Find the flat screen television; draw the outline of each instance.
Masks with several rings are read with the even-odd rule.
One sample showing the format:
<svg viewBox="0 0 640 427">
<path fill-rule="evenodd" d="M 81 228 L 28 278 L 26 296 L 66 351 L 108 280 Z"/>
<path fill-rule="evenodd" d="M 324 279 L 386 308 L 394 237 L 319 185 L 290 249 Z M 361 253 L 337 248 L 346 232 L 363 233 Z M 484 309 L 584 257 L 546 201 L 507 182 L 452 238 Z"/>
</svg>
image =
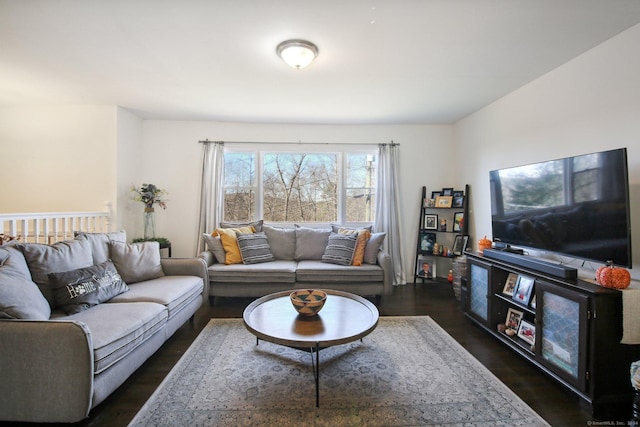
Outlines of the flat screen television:
<svg viewBox="0 0 640 427">
<path fill-rule="evenodd" d="M 565 256 L 604 263 L 611 261 L 616 265 L 631 268 L 631 226 L 626 148 L 612 150 L 490 171 L 490 186 L 492 213 L 492 231 L 494 240 L 500 246 L 507 249 L 514 246 L 522 249 L 531 248 L 557 253 Z"/>
</svg>

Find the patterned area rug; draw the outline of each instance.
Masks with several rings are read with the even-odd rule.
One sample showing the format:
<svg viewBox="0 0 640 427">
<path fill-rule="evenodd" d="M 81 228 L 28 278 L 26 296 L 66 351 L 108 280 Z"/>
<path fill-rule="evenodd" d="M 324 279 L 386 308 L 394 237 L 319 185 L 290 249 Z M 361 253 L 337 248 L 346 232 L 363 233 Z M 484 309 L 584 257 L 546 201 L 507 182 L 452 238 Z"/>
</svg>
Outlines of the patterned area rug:
<svg viewBox="0 0 640 427">
<path fill-rule="evenodd" d="M 132 421 L 131 426 L 429 426 L 544 426 L 549 425 L 483 366 L 429 317 L 381 317 L 377 328 L 365 340 L 325 349 L 320 351 L 320 408 L 315 408 L 315 386 L 310 353 L 261 341 L 256 347 L 256 338 L 246 330 L 241 319 L 212 319 Z"/>
</svg>

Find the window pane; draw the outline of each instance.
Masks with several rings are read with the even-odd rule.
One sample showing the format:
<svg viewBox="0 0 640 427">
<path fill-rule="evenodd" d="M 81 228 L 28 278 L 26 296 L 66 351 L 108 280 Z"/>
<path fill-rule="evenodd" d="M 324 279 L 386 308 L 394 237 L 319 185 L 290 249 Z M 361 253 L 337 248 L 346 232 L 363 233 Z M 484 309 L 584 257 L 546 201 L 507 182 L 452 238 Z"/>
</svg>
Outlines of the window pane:
<svg viewBox="0 0 640 427">
<path fill-rule="evenodd" d="M 347 153 L 346 184 L 346 192 L 347 196 L 346 205 L 346 222 L 374 222 L 375 198 L 375 187 L 377 180 L 376 156 L 370 153 Z"/>
<path fill-rule="evenodd" d="M 249 153 L 225 153 L 224 160 L 224 179 L 225 183 L 224 204 L 224 221 L 242 221 L 253 220 L 256 213 L 255 163 L 255 154 L 251 152 Z"/>
<path fill-rule="evenodd" d="M 264 155 L 263 182 L 264 220 L 272 222 L 329 222 L 337 220 L 337 154 L 268 153 Z"/>
</svg>

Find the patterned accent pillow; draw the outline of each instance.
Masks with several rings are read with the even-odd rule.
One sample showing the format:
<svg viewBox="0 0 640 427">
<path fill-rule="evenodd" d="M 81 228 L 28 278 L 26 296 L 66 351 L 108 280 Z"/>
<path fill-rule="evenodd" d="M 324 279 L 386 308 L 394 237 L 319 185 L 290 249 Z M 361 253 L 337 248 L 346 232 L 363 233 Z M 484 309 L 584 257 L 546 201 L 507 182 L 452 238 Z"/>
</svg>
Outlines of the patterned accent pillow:
<svg viewBox="0 0 640 427">
<path fill-rule="evenodd" d="M 340 234 L 332 232 L 329 236 L 327 245 L 324 253 L 322 257 L 322 262 L 331 263 L 341 265 L 351 265 L 357 240 L 357 234 Z"/>
<path fill-rule="evenodd" d="M 371 235 L 370 227 L 366 228 L 360 229 L 340 228 L 338 230 L 338 234 L 357 234 L 358 238 L 352 261 L 352 265 L 356 266 L 360 266 L 363 264 L 364 260 L 365 249 L 368 241 Z"/>
<path fill-rule="evenodd" d="M 237 240 L 237 234 L 252 234 L 256 231 L 254 226 L 246 226 L 248 227 L 228 228 L 216 228 L 212 234 L 213 238 L 219 236 L 225 252 L 225 265 L 238 264 L 242 264 L 242 258 Z"/>
<path fill-rule="evenodd" d="M 75 314 L 101 303 L 129 290 L 128 286 L 124 282 L 111 261 L 107 261 L 100 264 L 85 268 L 59 273 L 52 273 L 48 275 L 51 282 L 56 303 L 67 314 Z"/>
<path fill-rule="evenodd" d="M 241 251 L 242 259 L 244 264 L 253 264 L 274 261 L 275 259 L 273 255 L 267 238 L 264 232 L 257 232 L 252 234 L 238 234 L 237 237 L 238 245 Z"/>
</svg>

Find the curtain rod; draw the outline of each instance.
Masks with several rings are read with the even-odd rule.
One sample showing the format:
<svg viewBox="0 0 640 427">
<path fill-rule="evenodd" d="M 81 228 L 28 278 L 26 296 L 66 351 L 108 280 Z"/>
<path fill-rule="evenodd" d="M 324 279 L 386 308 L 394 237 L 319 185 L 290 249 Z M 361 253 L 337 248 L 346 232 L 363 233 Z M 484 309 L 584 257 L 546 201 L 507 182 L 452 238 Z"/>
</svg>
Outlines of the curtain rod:
<svg viewBox="0 0 640 427">
<path fill-rule="evenodd" d="M 392 142 L 388 143 L 342 143 L 320 142 L 301 142 L 303 141 L 295 142 L 267 142 L 245 141 L 211 141 L 206 139 L 198 141 L 198 143 L 218 143 L 223 144 L 227 143 L 232 144 L 254 144 L 277 145 L 363 145 L 374 146 L 385 145 L 398 146 L 401 144 Z"/>
</svg>

